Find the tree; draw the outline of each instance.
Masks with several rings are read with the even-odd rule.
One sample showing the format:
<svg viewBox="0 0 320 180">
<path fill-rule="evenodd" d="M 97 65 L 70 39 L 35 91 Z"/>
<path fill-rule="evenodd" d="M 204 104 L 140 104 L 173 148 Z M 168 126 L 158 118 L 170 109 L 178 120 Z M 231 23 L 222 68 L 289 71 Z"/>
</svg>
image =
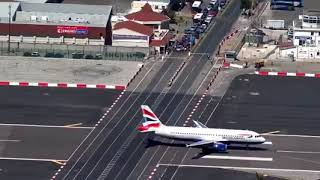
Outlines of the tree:
<svg viewBox="0 0 320 180">
<path fill-rule="evenodd" d="M 172 20 L 174 19 L 176 14 L 174 13 L 176 12 L 170 9 L 165 9 L 162 11 L 162 15 L 163 14 L 167 16 Z"/>
<path fill-rule="evenodd" d="M 241 0 L 241 4 L 240 8 L 243 9 L 247 10 L 252 8 L 252 2 L 254 1 L 250 0 Z"/>
</svg>

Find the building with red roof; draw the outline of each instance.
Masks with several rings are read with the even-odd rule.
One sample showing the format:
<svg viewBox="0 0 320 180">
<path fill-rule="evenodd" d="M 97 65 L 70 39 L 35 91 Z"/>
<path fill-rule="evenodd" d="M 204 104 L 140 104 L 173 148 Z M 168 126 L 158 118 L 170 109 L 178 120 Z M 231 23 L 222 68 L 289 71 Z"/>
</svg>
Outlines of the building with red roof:
<svg viewBox="0 0 320 180">
<path fill-rule="evenodd" d="M 126 21 L 119 22 L 115 24 L 113 28 L 112 43 L 113 46 L 139 47 L 149 48 L 152 52 L 154 50 L 160 53 L 164 53 L 170 40 L 172 39 L 172 36 L 168 29 L 169 29 L 169 22 L 170 18 L 167 16 L 153 11 L 150 4 L 146 3 L 141 9 L 140 11 L 129 14 L 125 16 Z"/>
<path fill-rule="evenodd" d="M 172 37 L 172 34 L 168 31 L 170 30 L 163 29 L 157 30 L 159 29 L 152 29 L 151 27 L 132 21 L 124 21 L 118 23 L 114 25 L 112 39 L 112 45 L 115 46 L 136 47 L 140 47 L 151 48 L 151 50 L 154 50 L 159 52 L 160 53 L 164 53 L 168 44 Z"/>
<path fill-rule="evenodd" d="M 151 5 L 148 3 L 146 3 L 141 9 L 140 11 L 129 14 L 125 16 L 125 18 L 131 21 L 134 21 L 141 24 L 152 27 L 155 29 L 169 29 L 169 24 L 170 18 L 167 16 L 153 11 Z"/>
<path fill-rule="evenodd" d="M 150 27 L 137 23 L 133 21 L 124 21 L 118 23 L 114 25 L 112 39 L 112 45 L 115 46 L 139 47 L 149 47 L 150 37 L 152 37 L 153 33 L 153 29 Z"/>
</svg>

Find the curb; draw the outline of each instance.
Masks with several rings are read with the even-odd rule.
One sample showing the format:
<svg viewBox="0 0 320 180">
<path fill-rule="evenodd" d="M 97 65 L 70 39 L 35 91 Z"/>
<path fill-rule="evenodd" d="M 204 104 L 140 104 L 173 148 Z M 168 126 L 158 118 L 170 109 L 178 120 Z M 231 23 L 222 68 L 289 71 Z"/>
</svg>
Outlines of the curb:
<svg viewBox="0 0 320 180">
<path fill-rule="evenodd" d="M 183 61 L 183 62 L 175 72 L 173 76 L 170 80 L 168 84 L 169 88 L 171 86 L 178 75 L 181 70 L 182 70 L 186 63 L 186 61 Z"/>
<path fill-rule="evenodd" d="M 219 44 L 218 51 L 216 54 L 216 56 L 219 56 L 221 47 L 222 47 L 225 42 L 233 36 L 240 32 L 240 29 L 236 29 L 236 30 L 230 33 L 223 38 Z"/>
<path fill-rule="evenodd" d="M 184 123 L 183 126 L 186 126 L 188 124 L 192 117 L 195 112 L 200 105 L 203 100 L 207 95 L 209 92 L 210 87 L 212 86 L 218 75 L 223 68 L 221 67 L 220 66 L 213 76 L 210 81 L 207 85 L 205 92 L 201 95 L 201 97 L 197 102 L 197 103 L 193 108 L 191 112 L 188 116 L 188 117 Z"/>
<path fill-rule="evenodd" d="M 260 71 L 255 71 L 256 76 L 257 75 L 264 76 L 274 76 L 291 77 L 309 77 L 320 78 L 320 73 L 311 73 L 295 72 L 276 72 Z"/>
<path fill-rule="evenodd" d="M 111 89 L 122 90 L 126 89 L 126 86 L 124 85 L 114 85 L 96 84 L 87 84 L 79 83 L 75 84 L 69 83 L 57 83 L 39 82 L 20 82 L 4 81 L 0 81 L 0 86 L 13 86 L 32 87 L 49 87 L 68 88 L 87 88 L 106 89 Z"/>
<path fill-rule="evenodd" d="M 127 84 L 126 87 L 128 87 L 136 77 L 141 71 L 144 66 L 144 64 L 141 64 L 139 69 L 138 70 L 135 74 L 130 80 Z"/>
</svg>

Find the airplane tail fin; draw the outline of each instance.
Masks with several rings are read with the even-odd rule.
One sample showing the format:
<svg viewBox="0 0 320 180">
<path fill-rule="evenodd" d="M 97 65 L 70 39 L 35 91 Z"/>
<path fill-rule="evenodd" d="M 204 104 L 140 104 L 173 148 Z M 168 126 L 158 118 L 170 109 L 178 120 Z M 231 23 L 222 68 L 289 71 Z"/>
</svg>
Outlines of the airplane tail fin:
<svg viewBox="0 0 320 180">
<path fill-rule="evenodd" d="M 141 105 L 141 107 L 143 115 L 144 120 L 142 124 L 142 125 L 139 126 L 138 129 L 140 132 L 150 132 L 154 131 L 162 125 L 161 121 L 159 119 L 150 108 L 149 106 L 145 105 Z"/>
</svg>

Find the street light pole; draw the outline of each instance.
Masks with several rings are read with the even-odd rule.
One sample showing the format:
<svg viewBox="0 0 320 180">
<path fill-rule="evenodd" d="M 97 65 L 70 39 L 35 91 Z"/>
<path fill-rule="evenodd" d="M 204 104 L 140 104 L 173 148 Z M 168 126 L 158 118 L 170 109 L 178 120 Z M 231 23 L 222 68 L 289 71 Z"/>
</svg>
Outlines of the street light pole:
<svg viewBox="0 0 320 180">
<path fill-rule="evenodd" d="M 9 29 L 8 34 L 9 32 L 8 41 L 8 52 L 10 56 L 10 52 L 11 48 L 10 50 L 11 36 L 11 4 L 9 4 L 9 22 L 8 27 L 9 25 Z"/>
</svg>

